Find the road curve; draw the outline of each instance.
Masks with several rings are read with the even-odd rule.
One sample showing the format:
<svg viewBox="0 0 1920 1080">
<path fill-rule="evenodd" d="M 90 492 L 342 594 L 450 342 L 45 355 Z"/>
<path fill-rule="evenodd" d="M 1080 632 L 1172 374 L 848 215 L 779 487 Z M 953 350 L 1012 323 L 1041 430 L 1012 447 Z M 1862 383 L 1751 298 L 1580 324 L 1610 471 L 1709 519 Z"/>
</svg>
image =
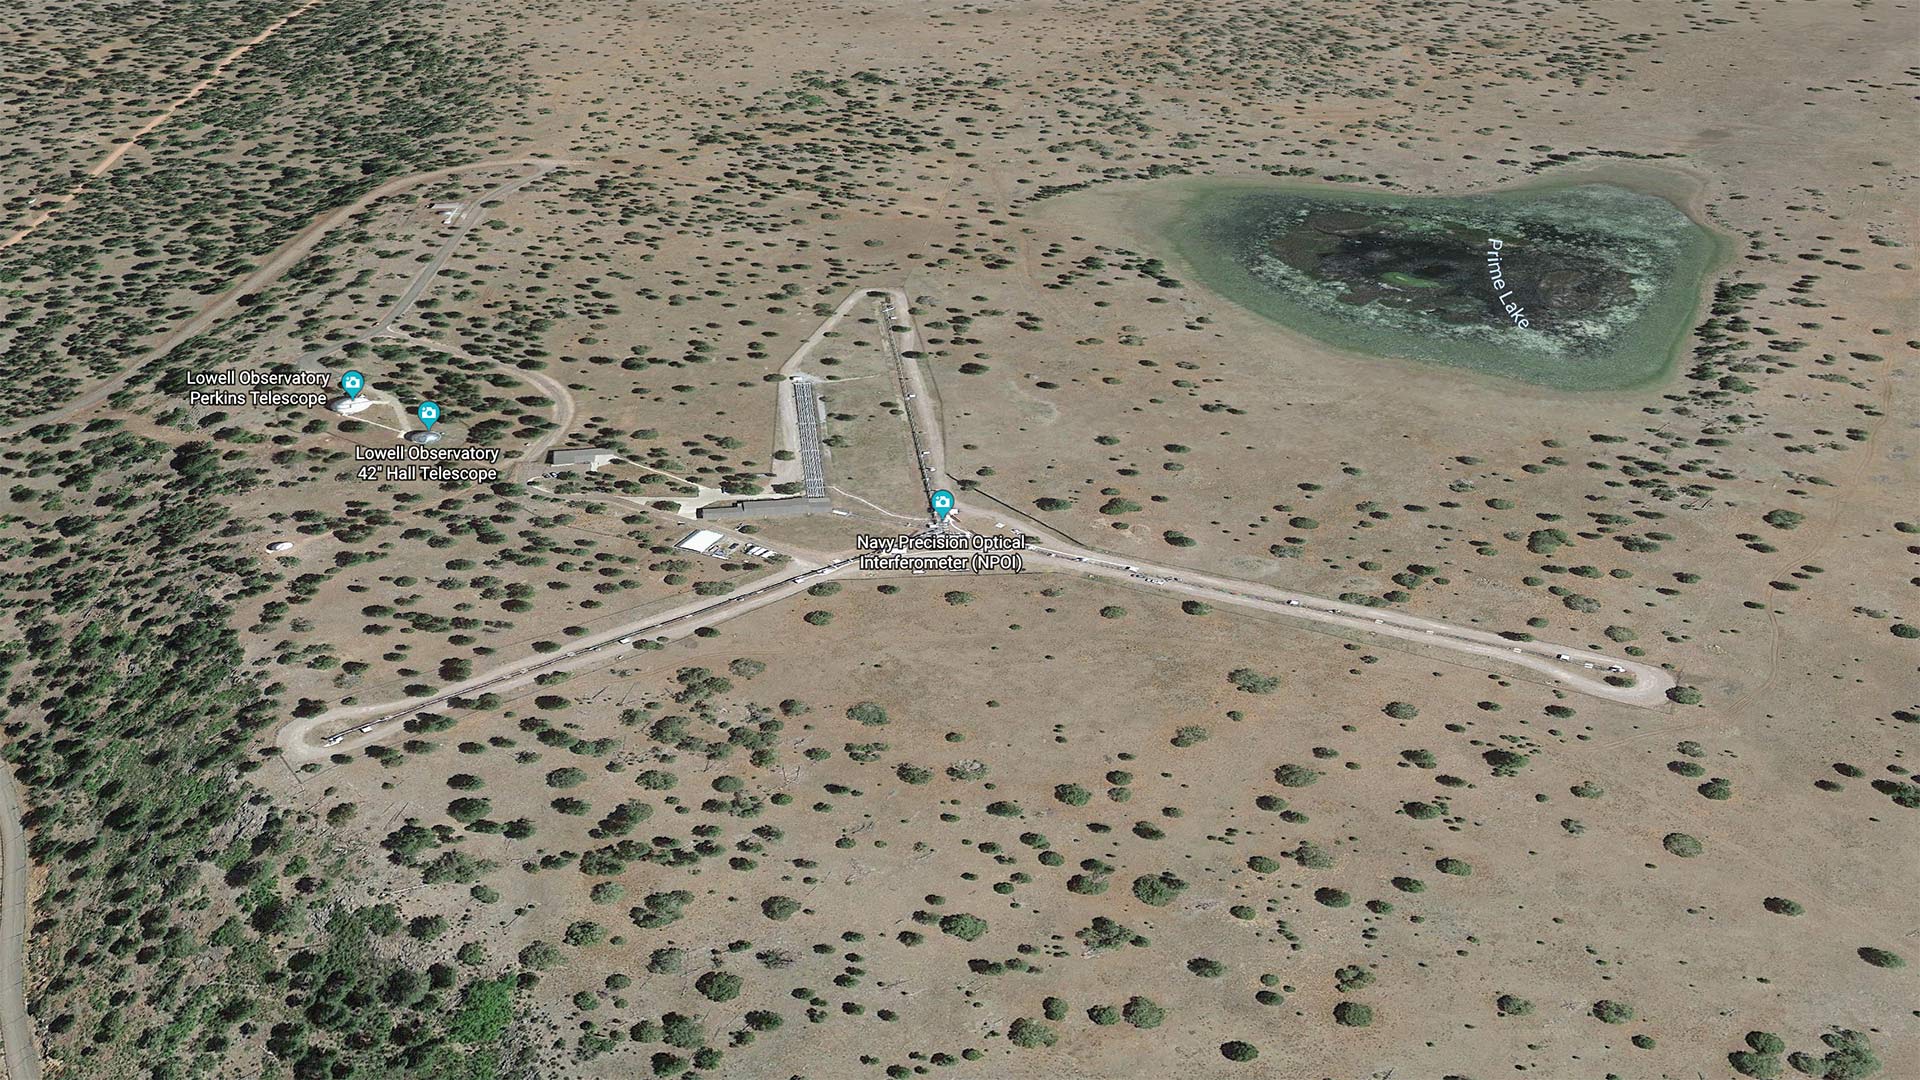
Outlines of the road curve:
<svg viewBox="0 0 1920 1080">
<path fill-rule="evenodd" d="M 5 1080 L 39 1080 L 41 1073 L 39 1056 L 34 1044 L 32 1025 L 25 1003 L 25 941 L 30 914 L 29 895 L 31 864 L 22 821 L 22 809 L 11 765 L 0 761 L 0 1040 L 4 1041 Z"/>
<path fill-rule="evenodd" d="M 531 165 L 557 167 L 579 164 L 565 159 L 530 157 L 470 162 L 398 177 L 371 189 L 353 202 L 338 208 L 310 223 L 252 272 L 239 279 L 194 316 L 160 338 L 146 357 L 161 358 L 232 313 L 238 298 L 264 288 L 296 266 L 323 237 L 374 202 L 419 185 L 471 171 Z M 10 437 L 37 425 L 61 422 L 103 403 L 145 369 L 146 361 L 133 361 L 125 370 L 66 402 L 59 408 L 0 427 L 0 437 Z"/>
<path fill-rule="evenodd" d="M 1196 598 L 1241 606 L 1505 661 L 1549 676 L 1570 690 L 1649 709 L 1666 704 L 1666 691 L 1677 684 L 1661 667 L 1631 659 L 1605 656 L 1584 649 L 1538 641 L 1515 642 L 1489 632 L 1395 610 L 1371 608 L 1187 569 L 1126 561 L 1124 557 L 1081 547 L 1026 519 L 1016 529 L 1041 541 L 1027 552 L 1060 568 L 1124 580 Z M 908 356 L 919 348 L 919 335 L 905 290 L 895 287 L 873 290 L 886 294 L 890 311 L 889 350 L 898 365 L 910 423 L 928 485 L 947 475 L 941 419 L 918 363 Z M 999 508 L 970 506 L 960 492 L 951 520 L 994 520 L 1005 515 Z M 1632 676 L 1632 686 L 1617 686 L 1605 680 L 1608 675 Z"/>
<path fill-rule="evenodd" d="M 1425 644 L 1522 667 L 1543 674 L 1566 690 L 1642 708 L 1661 707 L 1676 679 L 1659 666 L 1549 642 L 1512 641 L 1494 633 L 1395 610 L 1372 608 L 1181 568 L 1125 562 L 1118 556 L 1083 548 L 1036 525 L 1024 523 L 1015 528 L 1029 539 L 1024 552 L 1050 569 L 1112 579 L 1198 599 L 1250 608 L 1373 635 Z M 839 554 L 826 564 L 801 563 L 790 574 L 717 600 L 700 600 L 581 642 L 575 649 L 554 657 L 511 663 L 439 691 L 437 697 L 338 708 L 314 717 L 293 720 L 279 729 L 275 743 L 290 763 L 301 764 L 378 739 L 387 725 L 458 696 L 524 686 L 546 673 L 584 666 L 608 645 L 622 645 L 643 634 L 668 640 L 797 594 L 813 578 L 859 564 L 856 552 Z M 919 466 L 929 483 L 946 474 L 940 417 L 929 398 L 919 367 L 907 354 L 918 349 L 918 333 L 903 289 L 861 289 L 844 300 L 830 322 L 842 318 L 861 297 L 877 294 L 885 298 L 889 322 L 887 348 L 898 366 Z M 959 502 L 947 523 L 932 523 L 924 532 L 958 531 L 962 516 L 991 519 L 1000 513 Z M 794 368 L 819 336 L 819 331 L 785 365 Z M 937 556 L 945 552 L 900 550 L 895 554 Z"/>
<path fill-rule="evenodd" d="M 399 330 L 389 329 L 375 336 L 445 353 L 467 362 L 499 365 L 514 378 L 524 381 L 548 396 L 555 402 L 552 428 L 532 441 L 522 451 L 518 469 L 519 479 L 524 482 L 534 479 L 545 469 L 543 458 L 548 450 L 567 435 L 577 412 L 577 401 L 565 385 L 545 374 L 469 353 L 456 344 L 412 335 Z"/>
</svg>

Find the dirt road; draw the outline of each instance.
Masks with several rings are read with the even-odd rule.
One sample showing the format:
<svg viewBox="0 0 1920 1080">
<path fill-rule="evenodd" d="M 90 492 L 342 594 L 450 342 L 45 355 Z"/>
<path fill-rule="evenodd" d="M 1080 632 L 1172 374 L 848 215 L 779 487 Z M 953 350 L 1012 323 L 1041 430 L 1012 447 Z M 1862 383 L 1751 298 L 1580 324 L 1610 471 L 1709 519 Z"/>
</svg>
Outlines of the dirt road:
<svg viewBox="0 0 1920 1080">
<path fill-rule="evenodd" d="M 4 1040 L 5 1080 L 39 1080 L 41 1074 L 39 1058 L 33 1040 L 33 1031 L 25 1000 L 25 940 L 30 909 L 28 896 L 31 868 L 22 821 L 22 809 L 11 767 L 0 762 L 0 1040 Z"/>
<path fill-rule="evenodd" d="M 291 21 L 317 5 L 324 0 L 306 0 L 301 5 L 273 22 L 252 38 L 243 41 L 218 62 L 210 73 L 192 86 L 86 170 L 83 181 L 72 190 L 50 200 L 28 218 L 24 225 L 0 243 L 0 250 L 14 246 L 30 236 L 49 220 L 74 202 L 86 190 L 87 182 L 104 175 L 118 165 L 141 140 L 172 119 L 175 114 L 207 89 L 235 63 L 250 51 L 270 38 Z"/>
<path fill-rule="evenodd" d="M 237 281 L 194 316 L 156 340 L 151 356 L 160 358 L 233 313 L 238 298 L 262 290 L 297 265 L 323 237 L 374 202 L 416 186 L 471 171 L 534 165 L 542 168 L 541 175 L 574 162 L 545 158 L 521 158 L 477 162 L 427 171 L 396 178 L 368 191 L 362 197 L 315 220 L 252 272 Z M 60 408 L 0 427 L 0 437 L 10 437 L 36 425 L 60 422 L 97 407 L 124 387 L 145 365 L 136 361 L 119 374 L 64 403 Z M 484 199 L 476 201 L 471 209 L 476 209 Z"/>
</svg>

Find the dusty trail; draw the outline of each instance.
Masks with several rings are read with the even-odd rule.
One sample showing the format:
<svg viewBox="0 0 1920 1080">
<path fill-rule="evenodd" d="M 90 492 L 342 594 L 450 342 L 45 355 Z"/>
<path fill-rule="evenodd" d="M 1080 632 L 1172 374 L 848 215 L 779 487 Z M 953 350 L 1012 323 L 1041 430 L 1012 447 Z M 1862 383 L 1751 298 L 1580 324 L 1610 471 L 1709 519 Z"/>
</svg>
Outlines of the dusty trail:
<svg viewBox="0 0 1920 1080">
<path fill-rule="evenodd" d="M 86 170 L 83 181 L 72 190 L 51 200 L 27 219 L 21 228 L 0 243 L 0 250 L 12 247 L 30 236 L 49 220 L 74 202 L 86 189 L 88 181 L 101 177 L 118 165 L 139 142 L 173 118 L 179 111 L 215 83 L 227 70 L 255 47 L 268 40 L 289 23 L 325 0 L 306 0 L 301 5 L 276 20 L 253 37 L 242 42 L 216 64 L 209 74 L 186 91 Z"/>
<path fill-rule="evenodd" d="M 541 167 L 543 174 L 556 168 L 578 164 L 567 160 L 534 157 L 479 161 L 400 176 L 370 190 L 359 198 L 313 221 L 252 272 L 237 280 L 198 313 L 161 337 L 147 355 L 160 358 L 233 313 L 237 299 L 266 287 L 292 269 L 316 246 L 320 239 L 375 202 L 408 189 L 470 171 L 531 165 Z M 0 426 L 0 437 L 10 437 L 36 425 L 60 422 L 100 405 L 122 389 L 145 365 L 133 362 L 123 371 L 70 400 L 55 410 Z"/>
<path fill-rule="evenodd" d="M 40 1080 L 41 1069 L 25 1001 L 25 939 L 30 910 L 28 891 L 30 869 L 18 793 L 9 768 L 0 768 L 0 841 L 0 1040 L 4 1040 L 4 1061 L 7 1080 Z M 323 0 L 307 0 L 269 25 L 258 34 L 237 46 L 203 78 L 89 168 L 82 183 L 34 212 L 20 228 L 0 242 L 0 251 L 18 245 L 78 198 L 89 181 L 101 177 L 118 165 L 139 141 L 156 130 L 221 77 L 237 60 Z M 86 408 L 113 393 L 110 387 L 87 404 L 71 403 L 69 408 Z M 18 428 L 8 428 L 2 433 L 10 435 Z"/>
</svg>

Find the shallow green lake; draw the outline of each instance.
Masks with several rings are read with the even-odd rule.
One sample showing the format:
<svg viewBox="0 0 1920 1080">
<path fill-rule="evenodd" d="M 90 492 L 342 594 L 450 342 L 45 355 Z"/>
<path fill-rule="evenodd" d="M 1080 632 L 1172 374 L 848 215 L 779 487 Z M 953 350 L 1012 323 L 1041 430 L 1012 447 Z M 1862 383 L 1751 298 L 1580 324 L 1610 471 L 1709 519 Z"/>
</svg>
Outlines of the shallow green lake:
<svg viewBox="0 0 1920 1080">
<path fill-rule="evenodd" d="M 1666 199 L 1608 184 L 1593 183 L 1444 198 L 1405 197 L 1234 181 L 1189 181 L 1180 212 L 1164 224 L 1165 239 L 1204 284 L 1250 310 L 1343 350 L 1450 365 L 1564 389 L 1621 389 L 1649 383 L 1667 375 L 1685 342 L 1720 247 L 1718 239 Z"/>
</svg>

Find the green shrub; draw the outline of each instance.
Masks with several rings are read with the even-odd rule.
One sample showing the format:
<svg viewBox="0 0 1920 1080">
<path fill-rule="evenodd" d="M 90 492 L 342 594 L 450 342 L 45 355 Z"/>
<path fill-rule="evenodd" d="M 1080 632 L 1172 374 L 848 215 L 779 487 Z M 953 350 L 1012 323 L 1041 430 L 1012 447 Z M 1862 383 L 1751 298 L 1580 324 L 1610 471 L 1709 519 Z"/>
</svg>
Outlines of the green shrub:
<svg viewBox="0 0 1920 1080">
<path fill-rule="evenodd" d="M 1143 875 L 1135 878 L 1132 884 L 1132 894 L 1140 901 L 1152 906 L 1164 906 L 1170 903 L 1189 886 L 1169 870 L 1156 875 Z"/>
<path fill-rule="evenodd" d="M 743 981 L 739 976 L 718 970 L 712 970 L 705 973 L 696 981 L 695 988 L 708 1000 L 718 1003 L 726 1002 L 738 997 L 742 989 Z"/>
<path fill-rule="evenodd" d="M 1055 1032 L 1046 1024 L 1031 1018 L 1022 1017 L 1015 1020 L 1008 1029 L 1008 1038 L 1014 1045 L 1028 1049 L 1053 1046 L 1057 1039 Z"/>
<path fill-rule="evenodd" d="M 1275 780 L 1283 786 L 1293 788 L 1305 787 L 1314 783 L 1322 776 L 1320 772 L 1304 765 L 1289 763 L 1281 766 L 1274 771 Z"/>
<path fill-rule="evenodd" d="M 1590 1010 L 1594 1017 L 1606 1023 L 1618 1025 L 1627 1023 L 1634 1019 L 1635 1011 L 1629 1004 L 1606 999 L 1595 1001 Z"/>
<path fill-rule="evenodd" d="M 1902 957 L 1890 951 L 1870 946 L 1863 946 L 1857 950 L 1857 955 L 1866 962 L 1874 966 L 1885 969 L 1896 969 L 1903 968 L 1906 963 Z"/>
<path fill-rule="evenodd" d="M 1165 1020 L 1166 1010 L 1150 999 L 1135 995 L 1126 1002 L 1121 1011 L 1123 1019 L 1130 1025 L 1138 1029 L 1150 1029 L 1158 1027 Z"/>
<path fill-rule="evenodd" d="M 987 921 L 974 915 L 965 913 L 954 913 L 942 917 L 939 921 L 939 926 L 942 932 L 969 942 L 976 940 L 987 933 L 989 928 Z"/>
<path fill-rule="evenodd" d="M 1682 858 L 1692 858 L 1702 854 L 1705 846 L 1696 838 L 1686 833 L 1674 832 L 1666 835 L 1663 839 L 1663 846 L 1669 853 Z"/>
<path fill-rule="evenodd" d="M 1370 1026 L 1373 1021 L 1373 1012 L 1369 1005 L 1351 1001 L 1342 1001 L 1335 1006 L 1333 1013 L 1336 1023 L 1346 1027 L 1363 1028 Z"/>
</svg>

